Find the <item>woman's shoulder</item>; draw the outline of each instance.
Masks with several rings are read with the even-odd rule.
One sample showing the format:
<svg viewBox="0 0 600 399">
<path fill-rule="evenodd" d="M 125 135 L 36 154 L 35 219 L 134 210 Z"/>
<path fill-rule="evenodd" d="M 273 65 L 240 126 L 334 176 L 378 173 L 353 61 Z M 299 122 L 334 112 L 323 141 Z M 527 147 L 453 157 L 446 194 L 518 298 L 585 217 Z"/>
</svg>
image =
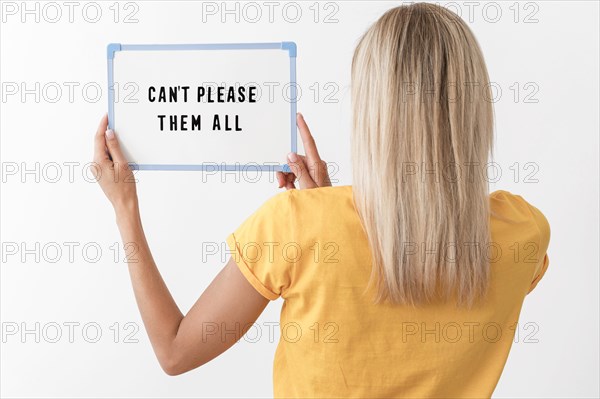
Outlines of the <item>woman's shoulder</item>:
<svg viewBox="0 0 600 399">
<path fill-rule="evenodd" d="M 504 190 L 498 190 L 490 193 L 490 209 L 492 218 L 501 222 L 509 222 L 515 224 L 520 224 L 531 223 L 535 225 L 544 241 L 549 240 L 550 234 L 550 228 L 549 223 L 545 215 L 535 206 L 526 200 L 520 195 Z"/>
<path fill-rule="evenodd" d="M 316 206 L 320 204 L 325 205 L 334 202 L 339 204 L 342 201 L 347 201 L 352 202 L 352 187 L 348 185 L 344 186 L 334 186 L 305 189 L 292 189 L 277 194 L 270 198 L 267 202 L 271 202 L 274 205 L 283 206 L 288 205 L 292 206 L 298 204 L 303 205 L 310 204 Z"/>
<path fill-rule="evenodd" d="M 291 218 L 299 218 L 305 220 L 317 217 L 329 218 L 343 215 L 348 212 L 355 213 L 351 186 L 335 186 L 333 187 L 323 187 L 308 189 L 292 189 L 277 194 L 269 198 L 264 204 L 262 208 L 265 211 L 287 214 Z"/>
</svg>

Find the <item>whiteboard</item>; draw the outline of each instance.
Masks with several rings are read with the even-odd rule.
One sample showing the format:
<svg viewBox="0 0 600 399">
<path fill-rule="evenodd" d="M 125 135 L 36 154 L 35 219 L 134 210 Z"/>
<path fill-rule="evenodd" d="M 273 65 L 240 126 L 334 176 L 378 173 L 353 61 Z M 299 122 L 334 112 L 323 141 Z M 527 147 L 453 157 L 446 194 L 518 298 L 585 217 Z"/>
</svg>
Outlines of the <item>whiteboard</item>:
<svg viewBox="0 0 600 399">
<path fill-rule="evenodd" d="M 297 97 L 296 76 L 296 45 L 292 42 L 271 43 L 132 45 L 108 44 L 109 127 L 117 132 L 123 150 L 133 168 L 143 170 L 243 170 L 247 169 L 270 170 L 290 170 L 285 163 L 286 154 L 297 150 L 295 117 Z"/>
</svg>

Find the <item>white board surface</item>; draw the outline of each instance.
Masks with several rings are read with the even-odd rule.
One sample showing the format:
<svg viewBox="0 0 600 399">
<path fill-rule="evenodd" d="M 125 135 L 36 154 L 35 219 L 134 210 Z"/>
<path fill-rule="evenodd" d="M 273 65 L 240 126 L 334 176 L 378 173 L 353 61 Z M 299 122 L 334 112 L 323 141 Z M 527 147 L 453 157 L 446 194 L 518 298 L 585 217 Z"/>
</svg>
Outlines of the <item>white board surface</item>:
<svg viewBox="0 0 600 399">
<path fill-rule="evenodd" d="M 109 84 L 112 88 L 109 109 L 110 126 L 116 131 L 128 160 L 142 169 L 193 169 L 201 165 L 237 167 L 252 165 L 271 168 L 284 164 L 286 154 L 295 150 L 295 65 L 295 45 L 289 52 L 284 48 L 221 48 L 183 49 L 165 46 L 123 46 L 113 53 L 112 66 L 109 52 Z M 202 46 L 224 46 L 220 45 L 197 45 Z"/>
</svg>

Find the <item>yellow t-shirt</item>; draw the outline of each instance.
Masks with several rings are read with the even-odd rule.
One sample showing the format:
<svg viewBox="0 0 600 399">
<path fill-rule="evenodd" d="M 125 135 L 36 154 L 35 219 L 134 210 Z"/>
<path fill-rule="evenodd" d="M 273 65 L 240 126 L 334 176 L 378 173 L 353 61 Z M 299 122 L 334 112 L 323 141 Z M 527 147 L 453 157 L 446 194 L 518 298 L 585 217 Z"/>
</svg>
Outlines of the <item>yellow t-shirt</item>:
<svg viewBox="0 0 600 399">
<path fill-rule="evenodd" d="M 241 272 L 259 293 L 271 300 L 284 298 L 280 321 L 281 336 L 274 360 L 274 397 L 355 397 L 368 398 L 391 397 L 490 397 L 497 384 L 512 344 L 524 297 L 535 287 L 546 271 L 548 264 L 547 250 L 550 234 L 549 225 L 542 213 L 519 196 L 503 191 L 491 193 L 491 230 L 495 253 L 491 261 L 491 286 L 485 301 L 471 310 L 461 309 L 450 303 L 434 303 L 416 308 L 387 304 L 374 304 L 370 295 L 365 291 L 371 270 L 371 260 L 366 237 L 353 204 L 351 185 L 304 190 L 290 190 L 272 197 L 226 239 Z"/>
</svg>

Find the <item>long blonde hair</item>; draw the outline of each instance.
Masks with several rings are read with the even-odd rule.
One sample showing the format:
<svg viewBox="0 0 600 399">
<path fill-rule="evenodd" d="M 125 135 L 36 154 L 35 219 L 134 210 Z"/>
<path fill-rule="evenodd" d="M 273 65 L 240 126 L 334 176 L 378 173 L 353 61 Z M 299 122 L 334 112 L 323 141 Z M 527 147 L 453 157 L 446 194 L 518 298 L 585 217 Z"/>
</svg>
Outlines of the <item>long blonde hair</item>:
<svg viewBox="0 0 600 399">
<path fill-rule="evenodd" d="M 479 45 L 467 25 L 455 14 L 439 6 L 423 3 L 392 8 L 370 27 L 357 44 L 352 62 L 352 101 L 353 121 L 352 144 L 353 188 L 355 205 L 366 233 L 373 257 L 371 284 L 376 286 L 376 301 L 417 305 L 439 298 L 455 298 L 459 304 L 471 305 L 487 293 L 490 270 L 487 249 L 490 242 L 488 184 L 483 172 L 491 152 L 493 132 L 493 112 L 488 74 Z"/>
</svg>

